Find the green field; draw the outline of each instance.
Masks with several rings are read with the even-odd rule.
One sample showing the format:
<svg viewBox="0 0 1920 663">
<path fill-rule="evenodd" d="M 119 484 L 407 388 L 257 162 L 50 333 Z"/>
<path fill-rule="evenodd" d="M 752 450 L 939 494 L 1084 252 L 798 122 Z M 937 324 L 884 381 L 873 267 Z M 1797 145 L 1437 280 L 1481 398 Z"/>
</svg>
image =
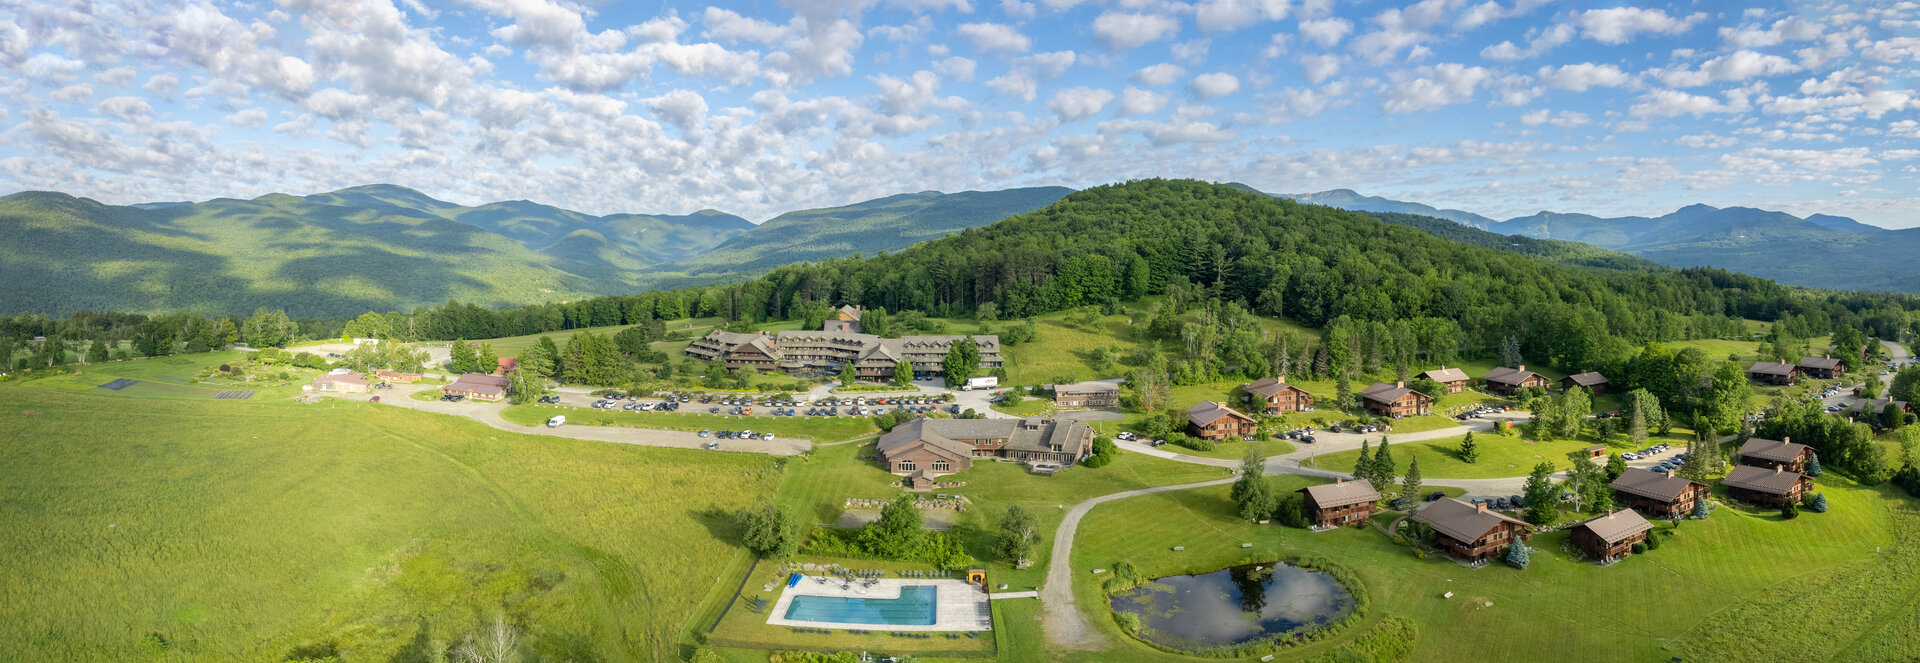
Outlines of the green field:
<svg viewBox="0 0 1920 663">
<path fill-rule="evenodd" d="M 509 434 L 458 418 L 349 402 L 182 401 L 67 393 L 33 386 L 0 386 L 7 412 L 0 422 L 0 549 L 9 569 L 0 583 L 0 651 L 17 661 L 154 660 L 259 660 L 337 652 L 342 660 L 417 660 L 430 639 L 457 641 L 497 611 L 523 631 L 528 648 L 544 658 L 660 660 L 675 654 L 679 626 L 718 578 L 712 560 L 735 554 L 730 512 L 773 493 L 779 479 L 771 457 L 664 449 Z"/>
<path fill-rule="evenodd" d="M 1681 655 L 1687 661 L 1809 660 L 1908 660 L 1915 654 L 1914 591 L 1920 584 L 1913 538 L 1920 519 L 1907 499 L 1882 488 L 1861 488 L 1838 478 L 1821 480 L 1833 511 L 1788 521 L 1720 509 L 1706 522 L 1684 522 L 1663 548 L 1606 568 L 1572 560 L 1563 550 L 1565 531 L 1537 536 L 1531 568 L 1521 571 L 1497 565 L 1473 570 L 1439 559 L 1419 560 L 1377 529 L 1318 532 L 1248 524 L 1233 517 L 1225 486 L 1138 497 L 1099 506 L 1082 523 L 1073 562 L 1077 601 L 1114 648 L 1068 657 L 1074 660 L 1193 660 L 1153 650 L 1120 634 L 1089 571 L 1126 559 L 1150 576 L 1209 571 L 1244 561 L 1267 561 L 1284 555 L 1307 554 L 1331 559 L 1359 573 L 1373 597 L 1369 621 L 1406 616 L 1419 624 L 1414 661 L 1653 661 Z M 1283 659 L 1316 654 L 1333 644 L 1320 643 L 1285 653 Z M 1282 477 L 1286 488 L 1308 485 L 1308 478 Z"/>
<path fill-rule="evenodd" d="M 1480 455 L 1478 462 L 1469 464 L 1459 460 L 1458 449 L 1464 436 L 1412 442 L 1391 442 L 1390 447 L 1397 466 L 1396 473 L 1403 475 L 1411 457 L 1419 457 L 1422 476 L 1430 478 L 1477 479 L 1525 476 L 1536 464 L 1550 462 L 1558 472 L 1570 468 L 1569 453 L 1580 451 L 1597 443 L 1592 439 L 1537 441 L 1478 432 L 1473 436 Z M 1354 465 L 1360 453 L 1358 449 L 1316 456 L 1312 459 L 1313 467 L 1348 472 Z M 1690 430 L 1676 429 L 1667 436 L 1649 435 L 1650 443 L 1665 442 L 1676 448 L 1683 447 L 1692 438 Z M 1633 451 L 1639 448 L 1627 444 L 1623 436 L 1607 453 Z"/>
<path fill-rule="evenodd" d="M 782 437 L 809 439 L 821 444 L 851 440 L 877 432 L 870 417 L 802 417 L 738 416 L 691 413 L 580 409 L 575 407 L 527 404 L 509 406 L 502 411 L 503 418 L 514 423 L 529 426 L 541 425 L 556 414 L 566 414 L 568 425 L 611 426 L 680 431 L 719 430 L 752 430 L 758 432 L 769 432 Z"/>
</svg>

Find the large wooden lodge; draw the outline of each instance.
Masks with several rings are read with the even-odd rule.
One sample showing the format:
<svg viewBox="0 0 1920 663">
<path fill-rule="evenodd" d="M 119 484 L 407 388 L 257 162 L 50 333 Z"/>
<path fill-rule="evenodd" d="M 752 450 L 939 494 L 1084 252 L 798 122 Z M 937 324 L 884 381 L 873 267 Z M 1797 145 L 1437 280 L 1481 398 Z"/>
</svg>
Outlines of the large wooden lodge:
<svg viewBox="0 0 1920 663">
<path fill-rule="evenodd" d="M 874 381 L 888 381 L 894 378 L 897 363 L 908 362 L 917 380 L 939 376 L 943 371 L 941 364 L 954 344 L 968 337 L 952 335 L 912 336 L 890 339 L 854 331 L 792 331 L 743 333 L 715 330 L 687 346 L 686 355 L 702 361 L 722 360 L 729 369 L 747 368 L 762 371 L 836 374 L 851 362 L 859 379 Z M 972 336 L 979 353 L 981 368 L 989 370 L 1003 366 L 997 335 Z M 827 328 L 847 328 L 836 321 L 828 321 Z"/>
<path fill-rule="evenodd" d="M 876 457 L 882 467 L 897 475 L 929 477 L 964 471 L 978 458 L 1003 458 L 1021 461 L 1070 465 L 1084 459 L 1091 451 L 1093 430 L 1082 422 L 1036 418 L 1016 419 L 935 419 L 921 418 L 898 425 L 877 440 Z"/>
</svg>

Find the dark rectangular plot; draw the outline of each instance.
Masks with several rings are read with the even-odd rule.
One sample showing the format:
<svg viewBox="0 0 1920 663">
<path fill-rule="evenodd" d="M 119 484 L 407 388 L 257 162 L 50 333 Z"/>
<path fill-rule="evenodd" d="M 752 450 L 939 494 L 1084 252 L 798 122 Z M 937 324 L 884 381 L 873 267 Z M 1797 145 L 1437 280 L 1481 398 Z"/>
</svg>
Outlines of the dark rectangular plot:
<svg viewBox="0 0 1920 663">
<path fill-rule="evenodd" d="M 254 391 L 246 390 L 221 390 L 214 397 L 218 399 L 249 399 L 254 393 Z"/>
<path fill-rule="evenodd" d="M 138 380 L 124 378 L 120 378 L 98 386 L 98 388 L 113 390 L 117 391 L 138 383 Z"/>
</svg>

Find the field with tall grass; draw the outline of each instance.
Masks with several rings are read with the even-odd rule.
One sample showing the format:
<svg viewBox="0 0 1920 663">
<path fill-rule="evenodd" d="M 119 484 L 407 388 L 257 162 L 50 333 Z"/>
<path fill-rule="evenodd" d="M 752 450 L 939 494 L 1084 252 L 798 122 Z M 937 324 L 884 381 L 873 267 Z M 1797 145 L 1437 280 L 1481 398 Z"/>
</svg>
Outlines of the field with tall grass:
<svg viewBox="0 0 1920 663">
<path fill-rule="evenodd" d="M 679 628 L 723 570 L 711 563 L 737 551 L 731 512 L 773 494 L 780 477 L 773 457 L 619 445 L 503 433 L 466 420 L 368 404 L 158 399 L 44 388 L 0 384 L 0 556 L 0 657 L 10 661 L 259 660 L 338 656 L 341 660 L 424 661 L 435 640 L 455 642 L 499 614 L 523 633 L 528 649 L 547 660 L 662 660 L 678 656 Z"/>
</svg>

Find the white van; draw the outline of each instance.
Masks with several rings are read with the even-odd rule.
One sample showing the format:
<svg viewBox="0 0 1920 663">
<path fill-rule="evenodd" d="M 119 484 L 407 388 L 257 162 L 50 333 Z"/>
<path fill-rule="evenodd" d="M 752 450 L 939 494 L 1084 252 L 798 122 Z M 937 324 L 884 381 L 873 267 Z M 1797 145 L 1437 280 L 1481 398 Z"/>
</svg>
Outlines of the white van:
<svg viewBox="0 0 1920 663">
<path fill-rule="evenodd" d="M 549 428 L 556 428 L 562 425 L 566 422 L 566 417 L 563 415 L 559 415 L 551 418 L 545 425 Z"/>
</svg>

